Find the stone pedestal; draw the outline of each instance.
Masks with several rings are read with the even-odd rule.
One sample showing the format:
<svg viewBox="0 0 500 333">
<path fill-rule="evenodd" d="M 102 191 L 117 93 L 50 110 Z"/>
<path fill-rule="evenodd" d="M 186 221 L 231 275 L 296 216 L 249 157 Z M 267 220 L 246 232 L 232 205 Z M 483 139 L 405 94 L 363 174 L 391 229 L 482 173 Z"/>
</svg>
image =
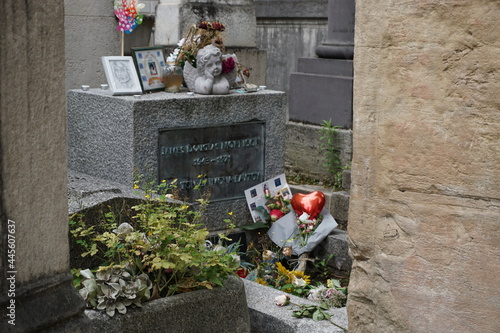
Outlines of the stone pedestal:
<svg viewBox="0 0 500 333">
<path fill-rule="evenodd" d="M 190 191 L 199 180 L 196 175 L 206 175 L 208 189 L 212 194 L 207 220 L 209 230 L 222 230 L 225 226 L 222 220 L 232 211 L 238 224 L 245 224 L 251 221 L 244 196 L 245 189 L 284 172 L 285 125 L 287 120 L 285 93 L 265 90 L 254 93 L 231 93 L 227 95 L 189 95 L 184 92 L 175 94 L 163 92 L 144 95 L 137 99 L 132 96 L 112 96 L 109 90 L 91 89 L 90 91 L 72 90 L 68 92 L 68 117 L 69 169 L 75 171 L 127 185 L 132 187 L 135 176 L 142 175 L 144 179 L 156 181 L 178 179 L 178 186 L 192 199 Z"/>
<path fill-rule="evenodd" d="M 320 124 L 325 120 L 332 120 L 332 125 L 347 128 L 352 128 L 352 98 L 353 66 L 352 62 L 354 46 L 354 0 L 330 0 L 328 8 L 328 39 L 316 48 L 316 54 L 321 58 L 299 58 L 297 73 L 292 73 L 290 79 L 289 101 L 290 107 L 290 119 L 315 124 Z"/>
</svg>

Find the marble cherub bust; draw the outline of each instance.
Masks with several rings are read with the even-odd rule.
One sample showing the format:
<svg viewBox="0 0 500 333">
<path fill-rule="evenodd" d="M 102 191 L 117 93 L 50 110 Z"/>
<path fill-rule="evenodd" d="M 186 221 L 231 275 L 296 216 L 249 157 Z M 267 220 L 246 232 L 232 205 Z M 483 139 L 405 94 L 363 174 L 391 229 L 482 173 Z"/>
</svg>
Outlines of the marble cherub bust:
<svg viewBox="0 0 500 333">
<path fill-rule="evenodd" d="M 220 50 L 215 45 L 208 45 L 198 51 L 196 59 L 197 68 L 186 62 L 184 69 L 184 78 L 189 90 L 199 94 L 216 94 L 220 95 L 229 93 L 232 84 L 231 81 L 233 75 L 227 75 L 235 73 L 235 69 L 231 73 L 225 74 L 222 71 L 222 67 L 223 57 Z"/>
</svg>

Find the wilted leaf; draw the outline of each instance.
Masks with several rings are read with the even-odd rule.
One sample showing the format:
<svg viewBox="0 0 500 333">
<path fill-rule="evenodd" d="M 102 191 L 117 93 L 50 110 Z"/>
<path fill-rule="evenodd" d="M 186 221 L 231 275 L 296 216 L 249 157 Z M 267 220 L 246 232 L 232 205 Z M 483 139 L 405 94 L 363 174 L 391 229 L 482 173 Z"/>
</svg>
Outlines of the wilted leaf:
<svg viewBox="0 0 500 333">
<path fill-rule="evenodd" d="M 318 310 L 314 312 L 312 318 L 315 321 L 320 321 L 324 319 L 324 317 L 323 313 L 319 310 Z"/>
<path fill-rule="evenodd" d="M 84 269 L 86 270 L 81 270 L 80 273 L 82 276 L 88 279 L 92 279 L 95 278 L 94 274 L 89 270 L 91 269 Z"/>
</svg>

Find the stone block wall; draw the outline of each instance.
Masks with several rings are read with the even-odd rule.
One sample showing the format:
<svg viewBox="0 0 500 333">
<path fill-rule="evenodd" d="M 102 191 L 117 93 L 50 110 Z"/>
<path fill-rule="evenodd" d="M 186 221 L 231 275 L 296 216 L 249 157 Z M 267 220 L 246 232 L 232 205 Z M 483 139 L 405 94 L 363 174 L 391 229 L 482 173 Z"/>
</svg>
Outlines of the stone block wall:
<svg viewBox="0 0 500 333">
<path fill-rule="evenodd" d="M 324 141 L 320 138 L 323 136 L 322 127 L 300 123 L 293 122 L 289 122 L 287 126 L 286 137 L 286 161 L 285 166 L 287 173 L 297 175 L 327 182 L 332 176 L 327 167 L 323 165 L 327 162 L 325 153 L 321 148 Z M 339 157 L 342 167 L 349 167 L 352 157 L 352 130 L 338 129 L 338 145 Z"/>
<path fill-rule="evenodd" d="M 498 287 L 500 283 L 499 249 L 500 239 L 500 149 L 500 123 L 498 119 L 500 82 L 499 2 L 494 0 L 470 1 L 434 1 L 396 2 L 383 0 L 376 2 L 356 2 L 356 28 L 354 66 L 354 112 L 352 181 L 348 231 L 353 262 L 348 308 L 350 332 L 496 332 L 500 326 Z"/>
</svg>

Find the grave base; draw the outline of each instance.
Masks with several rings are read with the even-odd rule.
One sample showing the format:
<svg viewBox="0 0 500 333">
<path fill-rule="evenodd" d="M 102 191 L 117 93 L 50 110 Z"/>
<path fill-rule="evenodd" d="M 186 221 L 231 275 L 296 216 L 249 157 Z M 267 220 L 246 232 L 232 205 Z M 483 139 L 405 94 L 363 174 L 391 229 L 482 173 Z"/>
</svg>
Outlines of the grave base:
<svg viewBox="0 0 500 333">
<path fill-rule="evenodd" d="M 68 158 L 70 170 L 86 174 L 132 187 L 135 179 L 139 175 L 148 181 L 158 181 L 160 170 L 160 158 L 169 157 L 166 167 L 181 160 L 186 161 L 176 170 L 170 171 L 163 169 L 162 178 L 182 178 L 177 173 L 190 172 L 191 181 L 196 181 L 196 175 L 205 175 L 213 184 L 203 189 L 217 194 L 209 199 L 211 203 L 206 213 L 207 228 L 211 231 L 223 230 L 227 227 L 224 221 L 230 211 L 238 226 L 251 222 L 243 190 L 284 172 L 284 147 L 287 117 L 285 93 L 266 90 L 253 93 L 238 93 L 233 91 L 227 95 L 189 95 L 185 92 L 177 93 L 158 92 L 139 96 L 112 96 L 110 90 L 92 89 L 88 91 L 72 90 L 68 91 Z M 159 140 L 161 131 L 178 131 L 179 137 L 189 129 L 194 133 L 192 141 L 172 144 Z M 238 131 L 239 126 L 257 122 L 262 124 L 263 133 L 254 143 L 255 135 L 246 139 L 244 131 Z M 208 128 L 222 128 L 218 135 L 227 135 L 222 139 L 195 136 L 197 127 L 201 130 Z M 258 158 L 263 160 L 256 164 L 250 164 L 257 158 L 243 152 L 247 141 L 258 146 Z M 224 134 L 224 129 L 232 126 L 232 133 Z M 237 184 L 241 190 L 229 190 Z M 228 148 L 222 151 L 221 141 Z M 176 135 L 172 135 L 169 140 L 175 140 Z M 224 193 L 232 193 L 227 198 Z"/>
</svg>

